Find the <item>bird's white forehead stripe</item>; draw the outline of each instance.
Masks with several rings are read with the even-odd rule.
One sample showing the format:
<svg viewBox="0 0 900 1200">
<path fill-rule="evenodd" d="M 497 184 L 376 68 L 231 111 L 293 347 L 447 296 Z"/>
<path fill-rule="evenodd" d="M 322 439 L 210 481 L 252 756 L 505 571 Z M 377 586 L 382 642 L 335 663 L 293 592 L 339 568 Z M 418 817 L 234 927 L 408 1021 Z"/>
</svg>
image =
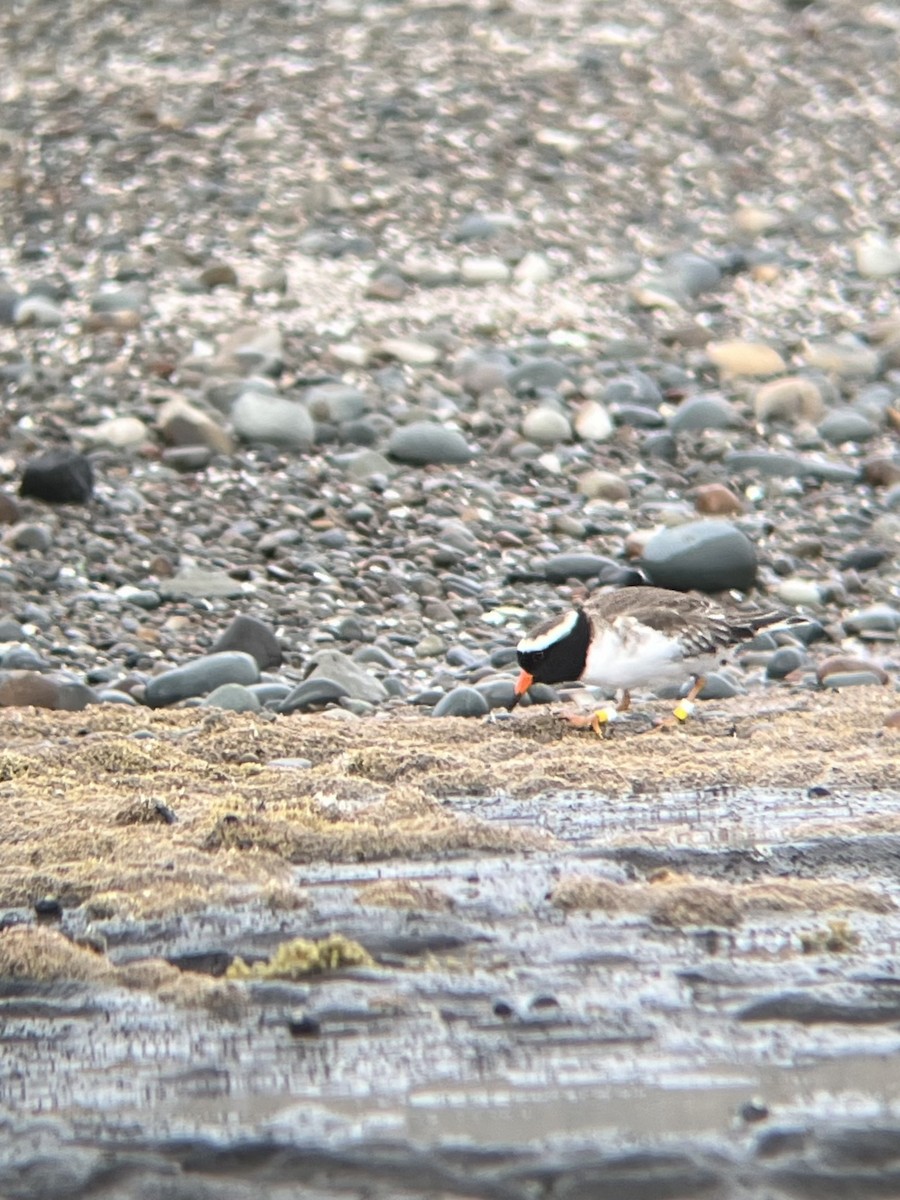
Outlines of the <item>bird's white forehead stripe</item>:
<svg viewBox="0 0 900 1200">
<path fill-rule="evenodd" d="M 562 615 L 554 624 L 520 640 L 517 647 L 518 651 L 525 653 L 547 650 L 550 646 L 558 642 L 573 630 L 578 619 L 578 612 L 573 610 Z"/>
</svg>

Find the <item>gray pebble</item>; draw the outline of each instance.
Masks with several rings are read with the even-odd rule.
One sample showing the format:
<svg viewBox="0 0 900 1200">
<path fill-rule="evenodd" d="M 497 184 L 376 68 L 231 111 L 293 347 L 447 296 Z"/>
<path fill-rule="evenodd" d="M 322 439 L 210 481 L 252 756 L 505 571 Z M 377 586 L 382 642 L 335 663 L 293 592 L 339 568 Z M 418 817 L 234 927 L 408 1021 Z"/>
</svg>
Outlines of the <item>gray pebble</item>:
<svg viewBox="0 0 900 1200">
<path fill-rule="evenodd" d="M 605 404 L 620 406 L 626 405 L 644 408 L 658 409 L 663 402 L 663 394 L 656 382 L 649 376 L 638 370 L 628 374 L 615 377 L 609 381 L 603 391 L 601 398 Z"/>
<path fill-rule="evenodd" d="M 541 446 L 550 446 L 571 440 L 573 428 L 564 413 L 548 405 L 541 405 L 529 411 L 522 420 L 522 434 L 530 441 Z"/>
<path fill-rule="evenodd" d="M 824 439 L 832 444 L 837 445 L 847 442 L 860 442 L 869 440 L 877 434 L 877 428 L 864 414 L 851 407 L 841 407 L 828 413 L 818 426 L 818 432 Z"/>
<path fill-rule="evenodd" d="M 755 583 L 757 564 L 755 548 L 746 535 L 730 522 L 719 520 L 700 520 L 661 530 L 649 540 L 644 550 L 642 566 L 653 585 L 684 591 L 695 589 L 711 593 L 734 589 L 746 591 Z"/>
<path fill-rule="evenodd" d="M 259 668 L 252 656 L 243 652 L 232 651 L 207 655 L 196 659 L 180 667 L 171 669 L 151 678 L 146 685 L 144 700 L 147 705 L 154 708 L 166 706 L 192 697 L 205 696 L 224 683 L 238 683 L 248 685 L 259 681 Z"/>
<path fill-rule="evenodd" d="M 807 662 L 807 656 L 801 648 L 793 646 L 784 646 L 774 652 L 766 665 L 766 676 L 771 679 L 783 679 L 793 672 L 801 668 Z"/>
<path fill-rule="evenodd" d="M 416 421 L 395 430 L 388 443 L 388 454 L 399 461 L 413 465 L 454 465 L 468 463 L 474 454 L 462 434 L 458 431 L 430 421 Z"/>
<path fill-rule="evenodd" d="M 586 553 L 564 553 L 553 556 L 543 564 L 543 572 L 549 583 L 564 583 L 568 578 L 585 579 L 598 577 L 611 570 L 619 570 L 619 565 L 613 560 L 604 556 Z"/>
<path fill-rule="evenodd" d="M 669 423 L 670 429 L 676 434 L 695 432 L 711 429 L 726 429 L 738 424 L 738 419 L 734 406 L 722 397 L 698 395 L 683 402 L 674 413 Z"/>
<path fill-rule="evenodd" d="M 147 588 L 140 588 L 129 585 L 123 585 L 116 590 L 116 595 L 125 602 L 141 609 L 150 611 L 159 607 L 161 603 L 161 597 L 158 591 Z"/>
<path fill-rule="evenodd" d="M 289 684 L 273 680 L 266 680 L 250 686 L 248 690 L 257 698 L 262 706 L 266 707 L 273 703 L 282 701 L 289 695 L 292 689 Z"/>
<path fill-rule="evenodd" d="M 65 315 L 61 307 L 46 297 L 39 295 L 28 295 L 17 303 L 14 310 L 14 324 L 19 327 L 32 326 L 47 328 L 55 327 L 61 325 L 65 319 Z"/>
<path fill-rule="evenodd" d="M 13 548 L 17 550 L 33 550 L 44 554 L 53 544 L 52 534 L 45 525 L 34 523 L 22 522 L 11 527 L 4 540 Z"/>
<path fill-rule="evenodd" d="M 243 584 L 229 576 L 225 571 L 189 566 L 180 570 L 172 578 L 161 580 L 159 587 L 160 595 L 165 599 L 193 597 L 228 599 L 243 595 Z"/>
<path fill-rule="evenodd" d="M 305 396 L 306 405 L 310 413 L 316 421 L 327 421 L 337 425 L 363 416 L 369 406 L 366 394 L 354 387 L 339 383 L 329 383 L 315 386 L 309 389 Z"/>
<path fill-rule="evenodd" d="M 234 683 L 225 683 L 214 689 L 202 702 L 202 707 L 210 707 L 223 709 L 236 712 L 259 711 L 262 706 L 259 697 L 242 684 Z"/>
<path fill-rule="evenodd" d="M 571 371 L 567 364 L 555 358 L 542 357 L 532 359 L 517 366 L 508 372 L 505 381 L 507 389 L 514 395 L 525 396 L 556 389 L 560 383 L 571 378 Z"/>
<path fill-rule="evenodd" d="M 261 671 L 280 667 L 283 660 L 281 644 L 267 624 L 256 618 L 246 614 L 238 614 L 212 646 L 213 653 L 235 650 L 250 654 L 256 661 Z"/>
<path fill-rule="evenodd" d="M 891 605 L 884 603 L 857 610 L 845 617 L 843 623 L 847 632 L 852 633 L 880 632 L 889 633 L 895 633 L 900 627 L 900 610 Z"/>
<path fill-rule="evenodd" d="M 50 664 L 29 645 L 19 644 L 8 647 L 0 657 L 0 667 L 4 670 L 19 670 L 42 671 L 46 670 Z"/>
<path fill-rule="evenodd" d="M 277 711 L 283 714 L 289 714 L 296 711 L 305 711 L 322 705 L 339 701 L 347 697 L 347 689 L 338 681 L 322 675 L 314 678 L 306 679 L 295 687 L 277 706 Z"/>
<path fill-rule="evenodd" d="M 514 693 L 515 679 L 510 676 L 488 678 L 476 684 L 476 689 L 484 698 L 490 710 L 501 709 L 510 709 L 515 697 Z"/>
<path fill-rule="evenodd" d="M 458 686 L 448 693 L 435 705 L 431 715 L 435 717 L 476 717 L 486 715 L 489 711 L 489 705 L 487 699 L 473 687 L 465 686 Z"/>
<path fill-rule="evenodd" d="M 362 700 L 372 704 L 379 704 L 387 698 L 387 692 L 380 680 L 368 672 L 350 657 L 337 650 L 321 650 L 309 660 L 312 669 L 308 672 L 307 682 L 322 676 L 341 685 L 346 696 L 356 700 Z"/>
<path fill-rule="evenodd" d="M 231 411 L 231 417 L 235 432 L 243 441 L 254 443 L 262 442 L 297 449 L 309 449 L 315 440 L 315 425 L 312 417 L 306 407 L 298 401 L 254 390 L 243 392 L 236 400 Z"/>
</svg>

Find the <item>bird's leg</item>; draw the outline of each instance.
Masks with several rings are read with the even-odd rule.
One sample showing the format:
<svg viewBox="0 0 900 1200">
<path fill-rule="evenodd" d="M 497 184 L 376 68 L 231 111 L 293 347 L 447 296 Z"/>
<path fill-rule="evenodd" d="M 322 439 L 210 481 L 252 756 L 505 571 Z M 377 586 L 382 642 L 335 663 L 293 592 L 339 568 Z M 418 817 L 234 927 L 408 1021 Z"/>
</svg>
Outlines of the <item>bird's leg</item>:
<svg viewBox="0 0 900 1200">
<path fill-rule="evenodd" d="M 702 691 L 706 683 L 706 678 L 703 676 L 696 676 L 694 683 L 686 697 L 681 700 L 673 711 L 673 717 L 680 723 L 684 723 L 692 713 L 695 707 L 695 701 Z"/>
<path fill-rule="evenodd" d="M 630 693 L 625 690 L 620 701 L 614 705 L 604 707 L 595 711 L 591 717 L 580 714 L 573 715 L 566 718 L 570 724 L 578 728 L 590 727 L 596 735 L 602 738 L 607 736 L 608 727 L 623 713 L 630 709 Z"/>
</svg>

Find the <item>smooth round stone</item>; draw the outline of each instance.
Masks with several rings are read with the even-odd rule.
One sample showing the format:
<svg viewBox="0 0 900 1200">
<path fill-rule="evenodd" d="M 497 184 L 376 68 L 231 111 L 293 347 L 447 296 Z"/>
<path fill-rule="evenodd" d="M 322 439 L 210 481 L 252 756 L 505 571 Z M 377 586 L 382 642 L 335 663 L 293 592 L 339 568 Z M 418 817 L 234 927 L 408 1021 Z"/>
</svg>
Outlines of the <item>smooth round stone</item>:
<svg viewBox="0 0 900 1200">
<path fill-rule="evenodd" d="M 339 681 L 320 676 L 301 681 L 277 706 L 277 711 L 283 714 L 289 714 L 296 711 L 305 711 L 329 703 L 335 703 L 349 696 L 347 690 Z"/>
<path fill-rule="evenodd" d="M 839 445 L 846 442 L 860 442 L 869 440 L 878 433 L 877 428 L 864 414 L 851 407 L 842 407 L 829 412 L 818 426 L 818 432 L 827 441 L 835 445 Z"/>
<path fill-rule="evenodd" d="M 458 431 L 430 421 L 416 421 L 395 430 L 388 443 L 388 454 L 399 461 L 413 465 L 452 465 L 468 463 L 474 455 L 462 434 Z"/>
<path fill-rule="evenodd" d="M 815 677 L 821 686 L 837 689 L 852 686 L 883 686 L 889 683 L 889 677 L 886 671 L 876 664 L 867 660 L 844 655 L 835 655 L 827 658 L 818 664 Z"/>
<path fill-rule="evenodd" d="M 723 673 L 715 672 L 710 672 L 705 678 L 704 686 L 699 694 L 699 700 L 719 700 L 731 698 L 742 693 L 742 689 L 736 681 Z"/>
<path fill-rule="evenodd" d="M 684 591 L 693 589 L 711 593 L 734 589 L 746 591 L 755 583 L 757 563 L 755 548 L 743 532 L 727 521 L 711 519 L 691 522 L 659 531 L 646 543 L 641 564 L 653 585 Z"/>
<path fill-rule="evenodd" d="M 474 212 L 468 214 L 460 220 L 450 234 L 451 239 L 456 242 L 463 242 L 483 240 L 490 240 L 514 224 L 514 220 L 505 214 L 499 213 L 486 213 Z"/>
<path fill-rule="evenodd" d="M 283 659 L 281 643 L 267 624 L 255 617 L 245 614 L 238 614 L 213 645 L 212 652 L 241 651 L 250 654 L 256 661 L 261 671 L 277 668 L 281 666 Z"/>
<path fill-rule="evenodd" d="M 678 449 L 675 437 L 669 432 L 650 433 L 644 438 L 641 449 L 644 457 L 651 460 L 656 459 L 671 464 L 675 464 L 678 458 Z"/>
<path fill-rule="evenodd" d="M 10 528 L 4 540 L 14 549 L 27 551 L 32 550 L 42 554 L 46 553 L 53 544 L 53 539 L 50 529 L 46 526 L 38 523 L 22 522 Z"/>
<path fill-rule="evenodd" d="M 156 590 L 136 587 L 131 585 L 123 585 L 116 589 L 116 595 L 125 602 L 148 611 L 158 608 L 162 602 L 160 594 Z"/>
<path fill-rule="evenodd" d="M 726 400 L 720 397 L 700 395 L 690 398 L 681 404 L 675 412 L 669 422 L 669 427 L 674 434 L 698 432 L 710 429 L 727 429 L 737 424 L 737 417 L 734 407 Z"/>
<path fill-rule="evenodd" d="M 860 546 L 852 549 L 839 559 L 839 566 L 843 570 L 869 571 L 877 568 L 886 559 L 891 557 L 891 552 L 884 547 L 876 546 Z"/>
<path fill-rule="evenodd" d="M 893 633 L 900 629 L 900 610 L 888 604 L 876 604 L 864 609 L 857 610 L 844 618 L 843 623 L 846 630 L 851 633 L 881 632 L 888 633 Z"/>
<path fill-rule="evenodd" d="M 138 282 L 121 288 L 108 288 L 100 292 L 92 298 L 90 308 L 92 313 L 115 313 L 141 310 L 146 302 L 148 294 L 146 285 Z"/>
<path fill-rule="evenodd" d="M 387 457 L 375 450 L 363 450 L 346 458 L 344 465 L 344 471 L 348 480 L 359 482 L 367 482 L 375 478 L 382 477 L 387 478 L 396 473 L 396 468 Z"/>
<path fill-rule="evenodd" d="M 47 669 L 48 662 L 29 645 L 20 644 L 8 647 L 0 657 L 0 667 L 4 670 L 17 670 L 42 671 Z"/>
<path fill-rule="evenodd" d="M 587 400 L 581 404 L 576 412 L 573 424 L 578 437 L 584 441 L 605 441 L 611 436 L 614 430 L 614 424 L 606 406 L 594 400 Z"/>
<path fill-rule="evenodd" d="M 13 320 L 14 325 L 18 327 L 26 327 L 33 326 L 45 328 L 59 327 L 65 320 L 65 314 L 59 305 L 47 297 L 40 295 L 29 295 L 20 300 L 15 306 Z"/>
<path fill-rule="evenodd" d="M 443 639 L 437 634 L 426 634 L 415 646 L 414 651 L 417 658 L 421 659 L 442 656 L 446 650 L 446 645 Z"/>
<path fill-rule="evenodd" d="M 717 264 L 704 256 L 690 252 L 681 252 L 670 257 L 665 264 L 664 276 L 672 280 L 687 297 L 696 297 L 719 286 L 722 278 L 722 272 Z"/>
<path fill-rule="evenodd" d="M 507 282 L 510 277 L 510 270 L 508 266 L 501 258 L 493 256 L 474 256 L 462 260 L 460 267 L 460 275 L 462 282 L 470 284 L 481 284 L 493 282 Z"/>
<path fill-rule="evenodd" d="M 564 414 L 548 406 L 538 406 L 527 413 L 522 422 L 522 435 L 530 441 L 541 446 L 550 446 L 571 440 L 572 430 L 569 420 Z"/>
<path fill-rule="evenodd" d="M 263 681 L 257 684 L 251 685 L 248 690 L 259 700 L 261 706 L 266 707 L 279 703 L 289 695 L 292 689 L 288 684 L 276 681 Z"/>
<path fill-rule="evenodd" d="M 625 375 L 617 376 L 609 380 L 603 390 L 601 398 L 605 404 L 642 408 L 657 409 L 663 402 L 664 396 L 657 383 L 649 376 L 638 370 Z"/>
<path fill-rule="evenodd" d="M 0 619 L 0 642 L 17 642 L 21 640 L 26 636 L 22 624 L 13 618 L 9 617 Z"/>
<path fill-rule="evenodd" d="M 214 452 L 207 446 L 197 445 L 187 445 L 167 448 L 163 451 L 162 458 L 163 465 L 181 473 L 188 474 L 204 470 L 212 460 Z"/>
<path fill-rule="evenodd" d="M 440 357 L 440 351 L 437 346 L 427 342 L 406 338 L 388 338 L 378 342 L 377 349 L 382 355 L 412 366 L 427 366 L 436 363 Z"/>
<path fill-rule="evenodd" d="M 807 656 L 803 650 L 798 647 L 790 646 L 783 646 L 774 652 L 766 665 L 766 676 L 771 679 L 783 679 L 793 672 L 803 667 L 807 660 Z"/>
<path fill-rule="evenodd" d="M 489 711 L 489 704 L 485 697 L 475 688 L 468 686 L 459 686 L 447 693 L 435 706 L 431 715 L 435 717 L 478 717 L 486 715 Z"/>
<path fill-rule="evenodd" d="M 825 403 L 820 389 L 813 380 L 802 376 L 788 376 L 763 384 L 756 393 L 754 399 L 754 414 L 759 421 L 777 420 L 792 421 L 804 420 L 814 422 L 820 421 L 825 412 Z"/>
<path fill-rule="evenodd" d="M 178 447 L 204 446 L 215 453 L 229 455 L 233 452 L 234 444 L 230 434 L 202 409 L 181 397 L 173 397 L 165 402 L 159 410 L 156 423 L 162 439 L 170 445 Z"/>
<path fill-rule="evenodd" d="M 878 375 L 881 364 L 879 352 L 852 335 L 845 335 L 829 341 L 807 343 L 804 347 L 804 358 L 808 366 L 843 379 L 872 379 Z"/>
<path fill-rule="evenodd" d="M 109 419 L 84 432 L 93 442 L 121 449 L 126 449 L 142 445 L 150 439 L 151 435 L 147 425 L 135 416 L 122 416 Z"/>
<path fill-rule="evenodd" d="M 806 607 L 821 608 L 824 603 L 822 589 L 816 581 L 797 577 L 791 577 L 780 581 L 775 587 L 774 592 L 777 599 L 786 604 L 793 607 Z"/>
<path fill-rule="evenodd" d="M 365 393 L 356 388 L 341 384 L 322 384 L 311 388 L 306 392 L 305 400 L 308 410 L 315 420 L 339 424 L 359 418 L 367 411 L 369 404 Z"/>
<path fill-rule="evenodd" d="M 571 371 L 567 364 L 556 358 L 538 357 L 529 360 L 515 367 L 507 373 L 505 381 L 507 389 L 515 395 L 523 396 L 556 389 L 562 382 L 571 378 Z"/>
<path fill-rule="evenodd" d="M 613 502 L 629 499 L 630 489 L 628 483 L 612 472 L 595 469 L 591 469 L 582 473 L 578 478 L 577 489 L 579 493 L 590 499 L 600 498 Z"/>
<path fill-rule="evenodd" d="M 900 247 L 876 231 L 868 231 L 854 241 L 852 246 L 857 272 L 864 277 L 875 279 L 887 278 L 900 274 Z"/>
<path fill-rule="evenodd" d="M 554 271 L 552 265 L 544 255 L 537 252 L 527 252 L 516 266 L 513 272 L 513 276 L 516 281 L 534 284 L 540 284 L 548 282 L 554 277 Z"/>
<path fill-rule="evenodd" d="M 694 490 L 693 495 L 696 510 L 706 516 L 725 516 L 739 513 L 744 510 L 744 503 L 732 490 L 722 483 L 713 482 L 708 484 L 701 485 Z"/>
<path fill-rule="evenodd" d="M 187 597 L 199 597 L 205 599 L 228 599 L 243 595 L 244 588 L 242 583 L 221 570 L 190 566 L 186 566 L 170 578 L 161 580 L 158 593 L 165 599 L 173 599 Z"/>
<path fill-rule="evenodd" d="M 58 504 L 86 504 L 92 496 L 94 479 L 90 460 L 80 453 L 66 449 L 50 451 L 28 461 L 24 468 L 19 490 L 21 496 Z"/>
<path fill-rule="evenodd" d="M 513 705 L 515 698 L 515 680 L 510 675 L 482 680 L 476 685 L 476 689 L 484 698 L 490 710 L 501 709 L 509 710 Z"/>
<path fill-rule="evenodd" d="M 568 578 L 585 579 L 597 577 L 611 569 L 619 569 L 619 564 L 607 557 L 586 553 L 561 553 L 550 558 L 544 564 L 543 569 L 546 580 L 552 583 L 564 583 Z"/>
<path fill-rule="evenodd" d="M 35 671 L 11 671 L 0 680 L 0 707 L 31 707 L 67 711 L 80 711 L 96 700 L 96 694 L 87 686 Z"/>
<path fill-rule="evenodd" d="M 202 702 L 201 706 L 223 709 L 236 712 L 259 711 L 262 706 L 259 698 L 245 686 L 235 683 L 225 683 L 214 689 Z"/>
<path fill-rule="evenodd" d="M 261 442 L 297 449 L 309 449 L 315 440 L 315 425 L 312 417 L 304 405 L 296 401 L 258 391 L 245 391 L 237 399 L 232 407 L 231 418 L 236 435 L 244 441 L 252 443 Z"/>
<path fill-rule="evenodd" d="M 723 463 L 733 473 L 754 473 L 766 478 L 801 478 L 810 477 L 833 482 L 853 482 L 859 478 L 859 469 L 846 464 L 830 462 L 788 454 L 764 451 L 735 451 L 724 455 Z"/>
<path fill-rule="evenodd" d="M 207 695 L 220 685 L 226 683 L 253 684 L 259 681 L 259 666 L 250 654 L 232 651 L 207 655 L 196 659 L 180 667 L 171 669 L 151 678 L 146 685 L 144 701 L 147 706 L 154 708 L 161 707 L 194 697 Z"/>
<path fill-rule="evenodd" d="M 321 650 L 309 660 L 312 668 L 305 682 L 310 682 L 320 677 L 337 682 L 344 690 L 346 697 L 355 700 L 361 700 L 371 704 L 380 704 L 387 698 L 387 692 L 382 683 L 349 656 L 337 650 Z"/>
<path fill-rule="evenodd" d="M 709 358 L 718 369 L 723 378 L 754 377 L 775 375 L 783 373 L 787 367 L 780 353 L 766 344 L 740 340 L 710 341 L 705 348 Z"/>
<path fill-rule="evenodd" d="M 128 693 L 112 688 L 98 691 L 97 698 L 99 702 L 107 704 L 120 704 L 128 706 L 137 707 L 138 703 L 136 699 Z"/>
</svg>

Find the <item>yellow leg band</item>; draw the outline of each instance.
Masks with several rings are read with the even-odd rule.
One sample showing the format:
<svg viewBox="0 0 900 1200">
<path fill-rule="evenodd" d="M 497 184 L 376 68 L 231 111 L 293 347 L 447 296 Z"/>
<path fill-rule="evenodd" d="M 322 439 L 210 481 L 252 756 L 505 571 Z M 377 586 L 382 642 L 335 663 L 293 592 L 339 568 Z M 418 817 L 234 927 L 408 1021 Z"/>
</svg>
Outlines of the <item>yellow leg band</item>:
<svg viewBox="0 0 900 1200">
<path fill-rule="evenodd" d="M 681 701 L 673 711 L 673 715 L 681 722 L 686 721 L 693 712 L 695 708 L 695 704 L 691 701 L 685 699 Z"/>
</svg>

